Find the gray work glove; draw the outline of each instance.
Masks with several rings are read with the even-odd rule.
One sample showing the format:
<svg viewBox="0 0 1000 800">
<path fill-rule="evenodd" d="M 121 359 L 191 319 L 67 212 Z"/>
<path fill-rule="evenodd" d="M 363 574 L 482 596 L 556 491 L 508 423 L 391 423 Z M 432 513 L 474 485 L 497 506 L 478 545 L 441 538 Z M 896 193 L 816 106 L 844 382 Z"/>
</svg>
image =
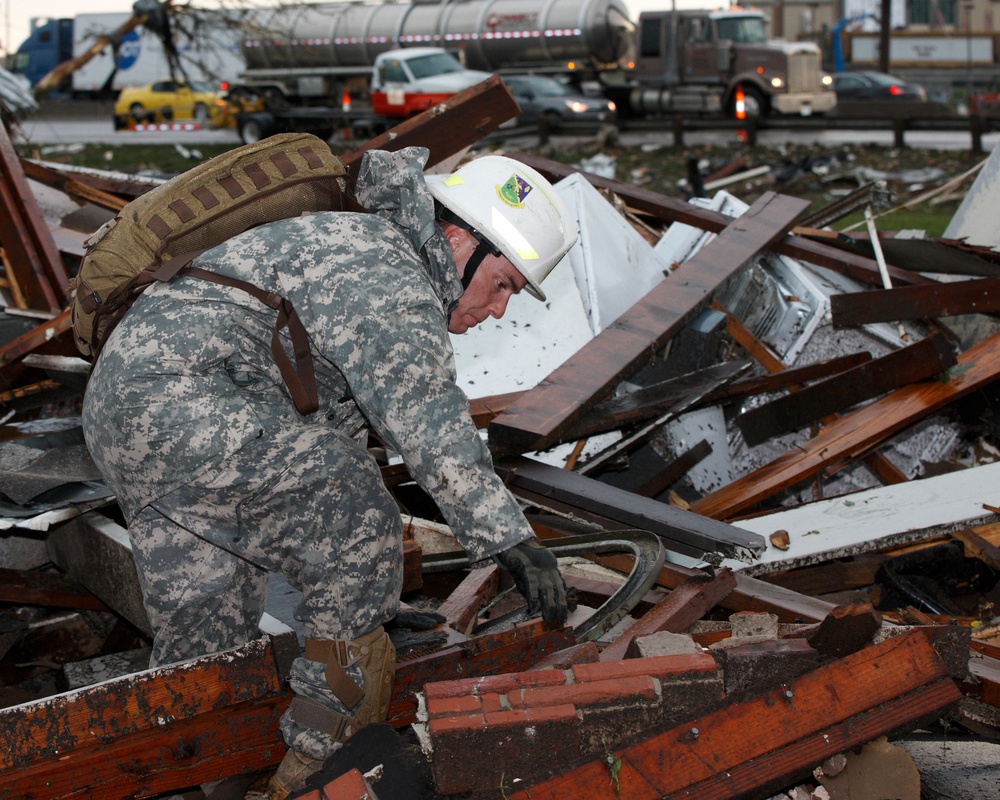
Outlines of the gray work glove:
<svg viewBox="0 0 1000 800">
<path fill-rule="evenodd" d="M 540 610 L 545 624 L 552 627 L 560 627 L 566 622 L 568 611 L 566 585 L 559 571 L 556 556 L 533 538 L 520 543 L 509 549 L 493 556 L 497 564 L 512 575 L 518 590 L 528 602 L 529 615 L 537 615 Z"/>
</svg>

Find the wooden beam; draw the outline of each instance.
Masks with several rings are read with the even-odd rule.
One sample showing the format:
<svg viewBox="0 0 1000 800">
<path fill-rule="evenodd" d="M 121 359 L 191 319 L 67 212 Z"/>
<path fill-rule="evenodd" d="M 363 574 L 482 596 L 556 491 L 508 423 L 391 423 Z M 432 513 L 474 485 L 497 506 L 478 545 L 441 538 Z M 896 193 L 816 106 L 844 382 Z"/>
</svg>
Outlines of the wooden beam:
<svg viewBox="0 0 1000 800">
<path fill-rule="evenodd" d="M 0 125 L 0 223 L 0 240 L 6 252 L 17 282 L 30 308 L 41 311 L 57 312 L 67 303 L 69 278 L 36 197 L 28 184 L 18 156 L 4 126 Z"/>
<path fill-rule="evenodd" d="M 707 440 L 703 439 L 664 467 L 651 478 L 633 490 L 635 494 L 646 497 L 655 498 L 683 477 L 696 465 L 711 453 L 712 449 Z"/>
<path fill-rule="evenodd" d="M 705 398 L 704 403 L 708 404 L 725 403 L 740 398 L 780 391 L 832 376 L 871 360 L 873 356 L 865 351 L 832 358 L 799 367 L 789 368 L 770 374 L 734 382 L 720 387 Z"/>
<path fill-rule="evenodd" d="M 437 612 L 445 617 L 447 624 L 464 634 L 468 635 L 481 609 L 496 593 L 499 586 L 499 567 L 492 565 L 471 570 L 459 585 L 438 608 Z"/>
<path fill-rule="evenodd" d="M 719 519 L 728 518 L 819 472 L 827 466 L 857 458 L 915 422 L 991 382 L 1000 376 L 1000 334 L 995 334 L 961 354 L 946 380 L 913 384 L 902 388 L 830 423 L 814 438 L 766 465 L 695 501 L 691 507 L 697 513 Z"/>
<path fill-rule="evenodd" d="M 277 724 L 291 697 L 278 668 L 278 651 L 297 644 L 294 632 L 287 629 L 276 638 L 264 637 L 234 650 L 126 676 L 31 703 L 0 710 L 0 725 L 7 735 L 0 757 L 0 783 L 9 796 L 40 800 L 51 798 L 145 798 L 276 765 L 286 750 Z"/>
<path fill-rule="evenodd" d="M 749 446 L 755 446 L 773 437 L 803 428 L 809 424 L 905 385 L 930 378 L 946 370 L 956 363 L 954 350 L 941 334 L 934 334 L 913 344 L 891 352 L 881 357 L 747 411 L 736 418 L 736 423 Z"/>
<path fill-rule="evenodd" d="M 21 158 L 21 164 L 26 176 L 46 185 L 51 186 L 82 201 L 90 202 L 107 209 L 118 211 L 122 209 L 129 201 L 117 195 L 102 190 L 78 180 L 68 174 L 40 164 Z"/>
<path fill-rule="evenodd" d="M 835 329 L 881 322 L 890 322 L 977 313 L 992 314 L 1000 312 L 1000 278 L 982 278 L 952 282 L 837 294 L 831 297 L 832 320 Z"/>
<path fill-rule="evenodd" d="M 55 338 L 72 329 L 71 310 L 67 308 L 52 319 L 25 333 L 0 347 L 0 367 L 7 366 L 48 343 Z"/>
<path fill-rule="evenodd" d="M 489 426 L 490 445 L 500 454 L 548 449 L 599 401 L 608 395 L 622 378 L 644 364 L 710 300 L 712 292 L 758 254 L 772 248 L 808 209 L 807 201 L 767 192 L 742 216 L 732 220 L 716 237 L 574 355 L 498 417 Z"/>
<path fill-rule="evenodd" d="M 940 659 L 921 634 L 917 632 L 895 637 L 810 672 L 760 698 L 738 702 L 632 744 L 608 746 L 619 767 L 612 780 L 605 757 L 594 759 L 552 778 L 507 795 L 512 800 L 555 800 L 567 797 L 588 798 L 626 797 L 630 800 L 655 800 L 691 797 L 707 800 L 753 796 L 765 797 L 801 777 L 805 777 L 826 758 L 883 735 L 912 728 L 942 713 L 962 697 Z"/>
<path fill-rule="evenodd" d="M 377 149 L 395 152 L 410 146 L 424 147 L 429 150 L 428 168 L 476 143 L 495 130 L 504 122 L 517 116 L 520 110 L 510 91 L 498 75 L 493 75 L 486 80 L 457 94 L 441 103 L 373 138 L 357 149 L 341 156 L 351 182 L 356 181 L 362 156 L 366 151 Z"/>
<path fill-rule="evenodd" d="M 737 586 L 732 570 L 723 569 L 712 575 L 705 574 L 687 578 L 662 601 L 644 614 L 622 634 L 601 651 L 600 661 L 622 660 L 627 657 L 635 639 L 663 631 L 683 633 L 726 597 Z"/>
<path fill-rule="evenodd" d="M 763 538 L 729 525 L 720 525 L 690 512 L 603 483 L 585 476 L 522 457 L 513 457 L 497 463 L 496 471 L 515 495 L 544 507 L 572 511 L 582 517 L 603 520 L 607 529 L 636 528 L 650 531 L 659 536 L 668 549 L 698 558 L 712 552 L 743 561 L 750 561 L 766 547 Z"/>
<path fill-rule="evenodd" d="M 511 152 L 506 154 L 535 168 L 554 181 L 579 172 L 596 188 L 615 193 L 631 208 L 668 223 L 679 222 L 719 234 L 733 219 L 722 213 L 698 207 L 678 198 L 670 197 L 614 179 L 605 178 L 543 157 L 521 152 Z M 792 234 L 774 245 L 774 252 L 841 272 L 873 286 L 883 286 L 878 266 L 873 259 Z M 932 281 L 913 272 L 890 266 L 889 273 L 894 285 L 926 284 Z"/>
<path fill-rule="evenodd" d="M 109 607 L 97 597 L 80 585 L 64 576 L 57 573 L 0 568 L 0 601 L 22 605 L 26 604 L 85 610 L 110 611 Z"/>
</svg>

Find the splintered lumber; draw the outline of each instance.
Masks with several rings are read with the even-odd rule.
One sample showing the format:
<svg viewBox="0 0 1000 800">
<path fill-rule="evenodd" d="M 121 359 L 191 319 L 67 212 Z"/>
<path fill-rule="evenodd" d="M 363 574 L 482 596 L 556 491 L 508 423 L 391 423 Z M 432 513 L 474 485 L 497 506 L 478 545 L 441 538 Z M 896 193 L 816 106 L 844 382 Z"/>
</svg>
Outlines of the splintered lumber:
<svg viewBox="0 0 1000 800">
<path fill-rule="evenodd" d="M 278 666 L 280 651 L 297 645 L 295 632 L 287 629 L 282 634 L 253 641 L 238 649 L 122 677 L 34 702 L 0 710 L 0 726 L 5 732 L 5 744 L 0 755 L 0 783 L 6 796 L 27 800 L 100 798 L 104 800 L 151 797 L 208 782 L 276 766 L 287 751 L 277 724 L 292 695 Z"/>
<path fill-rule="evenodd" d="M 491 447 L 508 454 L 549 448 L 599 401 L 608 395 L 621 379 L 645 363 L 711 299 L 711 293 L 755 256 L 773 247 L 808 209 L 807 201 L 767 192 L 740 217 L 730 220 L 730 224 L 688 261 L 678 267 L 644 297 L 539 384 L 492 421 L 488 429 Z"/>
<path fill-rule="evenodd" d="M 823 760 L 884 735 L 912 729 L 938 717 L 962 696 L 941 660 L 919 631 L 890 639 L 805 674 L 760 698 L 728 704 L 720 709 L 634 743 L 622 745 L 608 743 L 613 762 L 601 756 L 552 778 L 506 795 L 512 800 L 561 800 L 566 797 L 650 800 L 696 797 L 700 800 L 719 800 L 749 796 L 765 797 L 806 776 Z"/>
<path fill-rule="evenodd" d="M 980 278 L 953 282 L 945 282 L 921 286 L 912 286 L 838 294 L 831 296 L 832 321 L 835 328 L 840 328 L 882 322 L 889 322 L 976 313 L 1000 313 L 1000 278 Z"/>
<path fill-rule="evenodd" d="M 781 391 L 820 379 L 827 378 L 872 360 L 872 355 L 866 351 L 833 358 L 798 367 L 783 369 L 772 374 L 751 378 L 727 384 L 718 388 L 705 398 L 705 403 L 724 403 L 734 399 Z"/>
<path fill-rule="evenodd" d="M 463 633 L 468 634 L 479 612 L 496 593 L 499 586 L 499 567 L 492 565 L 471 570 L 459 585 L 437 609 L 437 613 L 445 617 L 447 624 Z"/>
<path fill-rule="evenodd" d="M 906 427 L 1000 377 L 1000 334 L 994 334 L 960 355 L 955 366 L 943 380 L 911 384 L 831 422 L 815 437 L 764 466 L 699 499 L 692 504 L 692 510 L 699 514 L 724 520 L 747 509 L 789 487 L 816 474 L 825 467 L 858 458 Z"/>
<path fill-rule="evenodd" d="M 718 234 L 729 225 L 732 218 L 720 212 L 704 209 L 677 198 L 670 197 L 614 179 L 605 178 L 543 157 L 521 152 L 512 152 L 507 155 L 533 167 L 550 179 L 557 180 L 578 172 L 596 188 L 616 194 L 631 208 L 668 223 L 678 222 Z M 777 253 L 841 272 L 870 285 L 882 286 L 882 280 L 877 263 L 871 258 L 818 242 L 793 233 L 776 243 L 773 249 Z M 906 270 L 890 266 L 889 272 L 894 284 L 901 285 L 930 283 L 928 279 Z"/>
<path fill-rule="evenodd" d="M 942 372 L 954 365 L 956 358 L 952 347 L 941 334 L 933 334 L 927 338 L 829 378 L 750 410 L 737 417 L 736 422 L 749 446 L 755 446 L 773 437 L 800 429 L 811 423 L 904 385 L 929 378 Z"/>
<path fill-rule="evenodd" d="M 371 139 L 361 147 L 342 156 L 350 182 L 356 181 L 362 156 L 368 150 L 385 150 L 394 152 L 412 146 L 428 148 L 429 152 L 427 167 L 431 167 L 467 147 L 476 143 L 495 130 L 504 122 L 517 116 L 521 111 L 510 91 L 498 75 L 493 75 L 484 81 L 459 93 L 439 104 Z"/>
<path fill-rule="evenodd" d="M 119 196 L 95 187 L 65 173 L 44 165 L 35 163 L 26 159 L 21 159 L 22 168 L 27 176 L 41 183 L 58 189 L 80 200 L 90 202 L 107 209 L 117 211 L 121 210 L 129 201 Z"/>
<path fill-rule="evenodd" d="M 4 126 L 0 125 L 0 240 L 17 283 L 30 309 L 57 313 L 68 299 L 68 275 L 37 200 L 28 183 L 19 159 Z"/>
<path fill-rule="evenodd" d="M 600 661 L 612 661 L 626 658 L 635 639 L 664 631 L 675 633 L 683 633 L 728 595 L 736 586 L 735 576 L 727 567 L 712 575 L 704 574 L 687 578 L 665 598 L 644 614 L 631 626 L 600 653 Z"/>
<path fill-rule="evenodd" d="M 733 526 L 712 521 L 693 513 L 603 483 L 585 476 L 523 457 L 512 457 L 496 463 L 496 471 L 514 494 L 540 506 L 560 510 L 570 510 L 582 517 L 605 523 L 612 522 L 611 528 L 635 528 L 650 531 L 659 537 L 667 549 L 695 557 L 701 557 L 708 553 L 716 553 L 745 562 L 751 561 L 765 549 L 764 538 Z"/>
</svg>

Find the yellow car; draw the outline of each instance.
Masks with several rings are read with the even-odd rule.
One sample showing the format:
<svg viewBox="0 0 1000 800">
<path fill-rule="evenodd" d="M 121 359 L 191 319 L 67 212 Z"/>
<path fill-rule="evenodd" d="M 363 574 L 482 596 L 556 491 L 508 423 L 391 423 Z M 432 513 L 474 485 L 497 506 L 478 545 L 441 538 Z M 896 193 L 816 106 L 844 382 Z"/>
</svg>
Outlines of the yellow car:
<svg viewBox="0 0 1000 800">
<path fill-rule="evenodd" d="M 204 125 L 218 117 L 226 104 L 219 86 L 206 81 L 192 81 L 188 82 L 165 79 L 139 87 L 128 87 L 121 90 L 114 106 L 114 118 L 115 130 L 125 128 L 131 123 L 169 122 L 179 120 L 192 120 Z"/>
</svg>

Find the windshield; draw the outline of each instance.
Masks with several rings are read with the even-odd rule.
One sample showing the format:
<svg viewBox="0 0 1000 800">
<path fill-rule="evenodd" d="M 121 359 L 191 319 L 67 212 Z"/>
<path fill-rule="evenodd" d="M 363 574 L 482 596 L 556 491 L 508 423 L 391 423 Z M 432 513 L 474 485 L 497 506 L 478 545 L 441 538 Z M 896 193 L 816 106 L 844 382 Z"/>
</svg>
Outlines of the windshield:
<svg viewBox="0 0 1000 800">
<path fill-rule="evenodd" d="M 442 74 L 460 72 L 464 69 L 459 62 L 451 55 L 447 53 L 433 53 L 425 56 L 421 56 L 406 60 L 414 78 L 419 79 Z"/>
<path fill-rule="evenodd" d="M 746 16 L 744 17 L 727 17 L 717 19 L 718 32 L 720 40 L 729 40 L 746 43 L 762 43 L 767 41 L 765 21 L 761 16 Z"/>
<path fill-rule="evenodd" d="M 553 79 L 547 78 L 534 78 L 527 81 L 523 81 L 522 84 L 537 96 L 552 97 L 566 96 L 573 93 L 566 87 Z"/>
<path fill-rule="evenodd" d="M 193 91 L 203 93 L 210 93 L 218 91 L 217 86 L 207 81 L 193 80 L 190 83 L 190 87 Z"/>
</svg>

